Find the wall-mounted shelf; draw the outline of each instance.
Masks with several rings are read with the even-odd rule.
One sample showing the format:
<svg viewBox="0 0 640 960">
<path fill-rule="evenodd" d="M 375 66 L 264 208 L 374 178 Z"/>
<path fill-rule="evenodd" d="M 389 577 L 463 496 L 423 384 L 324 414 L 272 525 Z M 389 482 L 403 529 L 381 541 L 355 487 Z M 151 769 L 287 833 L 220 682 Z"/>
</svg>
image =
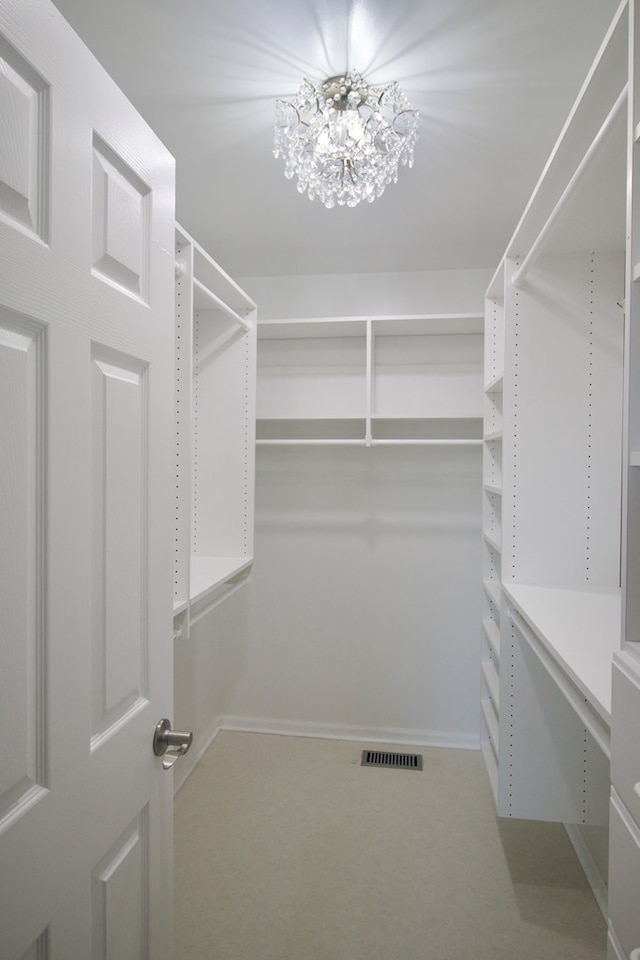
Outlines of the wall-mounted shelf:
<svg viewBox="0 0 640 960">
<path fill-rule="evenodd" d="M 186 614 L 189 622 L 250 574 L 253 546 L 253 498 L 254 478 L 256 305 L 224 271 L 182 228 L 176 227 L 176 511 L 175 540 L 174 616 Z"/>
<path fill-rule="evenodd" d="M 480 419 L 482 396 L 482 318 L 475 314 L 445 314 L 404 317 L 331 318 L 261 322 L 258 329 L 258 444 L 297 445 L 467 447 L 481 445 Z"/>
<path fill-rule="evenodd" d="M 500 373 L 494 376 L 485 387 L 485 393 L 490 395 L 500 393 L 502 394 L 504 377 L 502 371 Z"/>
<path fill-rule="evenodd" d="M 500 693 L 499 680 L 499 676 L 497 671 L 493 662 L 489 661 L 484 661 L 482 665 L 482 672 L 492 701 L 495 705 L 497 710 L 499 710 Z"/>
<path fill-rule="evenodd" d="M 538 638 L 560 670 L 591 705 L 608 729 L 611 719 L 611 675 L 613 655 L 620 645 L 621 620 L 621 597 L 619 588 L 597 588 L 586 590 L 552 588 L 510 583 L 504 586 L 505 593 L 517 611 Z"/>
<path fill-rule="evenodd" d="M 502 589 L 500 579 L 484 579 L 483 581 L 483 587 L 486 594 L 496 607 L 499 609 L 501 601 L 501 593 Z"/>
<path fill-rule="evenodd" d="M 483 534 L 484 540 L 488 543 L 490 547 L 498 553 L 501 553 L 501 543 L 494 535 L 489 532 L 485 530 Z"/>
<path fill-rule="evenodd" d="M 500 656 L 500 633 L 499 624 L 488 618 L 484 618 L 482 622 L 484 632 L 488 643 L 496 658 L 499 660 Z"/>
</svg>

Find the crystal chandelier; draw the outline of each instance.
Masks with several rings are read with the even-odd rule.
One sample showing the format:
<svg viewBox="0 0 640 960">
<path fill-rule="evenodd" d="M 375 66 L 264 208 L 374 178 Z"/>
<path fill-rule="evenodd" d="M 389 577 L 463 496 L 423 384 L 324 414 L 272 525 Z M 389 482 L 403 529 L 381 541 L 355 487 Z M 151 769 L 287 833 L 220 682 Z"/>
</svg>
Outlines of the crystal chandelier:
<svg viewBox="0 0 640 960">
<path fill-rule="evenodd" d="M 309 199 L 317 198 L 329 209 L 336 204 L 354 207 L 362 200 L 372 201 L 382 195 L 388 183 L 397 182 L 399 164 L 412 166 L 415 145 L 418 135 L 418 114 L 395 81 L 384 87 L 371 86 L 357 72 L 351 71 L 318 84 L 305 80 L 293 102 L 276 100 L 274 156 L 284 156 L 285 176 L 289 179 L 297 176 L 297 189 L 301 194 L 307 192 Z"/>
</svg>

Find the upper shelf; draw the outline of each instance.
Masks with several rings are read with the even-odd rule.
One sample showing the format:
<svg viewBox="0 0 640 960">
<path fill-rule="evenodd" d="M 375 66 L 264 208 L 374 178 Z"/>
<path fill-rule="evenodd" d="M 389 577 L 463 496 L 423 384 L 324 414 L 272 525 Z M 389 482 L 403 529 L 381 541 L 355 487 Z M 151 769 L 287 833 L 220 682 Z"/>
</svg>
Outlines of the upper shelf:
<svg viewBox="0 0 640 960">
<path fill-rule="evenodd" d="M 455 314 L 429 314 L 410 316 L 338 317 L 324 318 L 320 317 L 288 320 L 260 320 L 258 324 L 258 339 L 324 338 L 329 337 L 366 337 L 367 321 L 371 320 L 371 329 L 374 336 L 388 336 L 479 334 L 483 333 L 483 318 L 481 314 L 469 313 L 457 313 Z"/>
<path fill-rule="evenodd" d="M 558 206 L 568 185 L 574 181 L 577 188 L 548 236 L 553 252 L 565 248 L 585 250 L 594 248 L 594 238 L 598 241 L 594 249 L 624 249 L 625 238 L 626 164 L 626 113 L 623 93 L 627 82 L 628 46 L 628 5 L 623 1 L 604 40 L 507 248 L 507 257 L 526 256 Z M 597 178 L 598 190 L 588 187 L 593 175 Z M 582 169 L 585 175 L 575 180 L 576 173 Z M 588 154 L 591 158 L 588 164 L 582 164 Z"/>
<path fill-rule="evenodd" d="M 178 277 L 185 267 L 180 258 L 180 245 L 190 245 L 193 249 L 193 269 L 194 297 L 196 309 L 220 309 L 214 302 L 220 300 L 223 306 L 228 308 L 244 320 L 256 311 L 256 304 L 202 247 L 180 227 L 176 225 L 176 241 L 178 252 L 176 260 L 176 270 Z"/>
</svg>

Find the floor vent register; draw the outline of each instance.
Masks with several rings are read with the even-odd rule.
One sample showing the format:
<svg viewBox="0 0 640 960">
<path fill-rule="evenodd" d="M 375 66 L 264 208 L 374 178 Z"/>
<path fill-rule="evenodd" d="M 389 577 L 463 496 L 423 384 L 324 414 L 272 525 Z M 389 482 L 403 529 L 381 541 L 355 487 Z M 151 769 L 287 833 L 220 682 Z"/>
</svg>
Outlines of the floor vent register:
<svg viewBox="0 0 640 960">
<path fill-rule="evenodd" d="M 414 754 L 398 753 L 368 750 L 363 750 L 361 766 L 372 766 L 400 769 L 423 770 L 423 758 L 421 754 Z"/>
</svg>

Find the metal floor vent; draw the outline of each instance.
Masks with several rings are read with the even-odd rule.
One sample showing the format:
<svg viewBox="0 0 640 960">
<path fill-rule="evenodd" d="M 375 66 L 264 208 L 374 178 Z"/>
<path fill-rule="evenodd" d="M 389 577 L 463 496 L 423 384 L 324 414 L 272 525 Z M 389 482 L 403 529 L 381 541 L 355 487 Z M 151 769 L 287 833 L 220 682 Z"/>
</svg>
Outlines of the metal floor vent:
<svg viewBox="0 0 640 960">
<path fill-rule="evenodd" d="M 363 750 L 361 766 L 367 766 L 388 767 L 393 768 L 404 769 L 423 770 L 423 758 L 421 754 L 413 754 L 397 753 L 369 750 Z"/>
</svg>

